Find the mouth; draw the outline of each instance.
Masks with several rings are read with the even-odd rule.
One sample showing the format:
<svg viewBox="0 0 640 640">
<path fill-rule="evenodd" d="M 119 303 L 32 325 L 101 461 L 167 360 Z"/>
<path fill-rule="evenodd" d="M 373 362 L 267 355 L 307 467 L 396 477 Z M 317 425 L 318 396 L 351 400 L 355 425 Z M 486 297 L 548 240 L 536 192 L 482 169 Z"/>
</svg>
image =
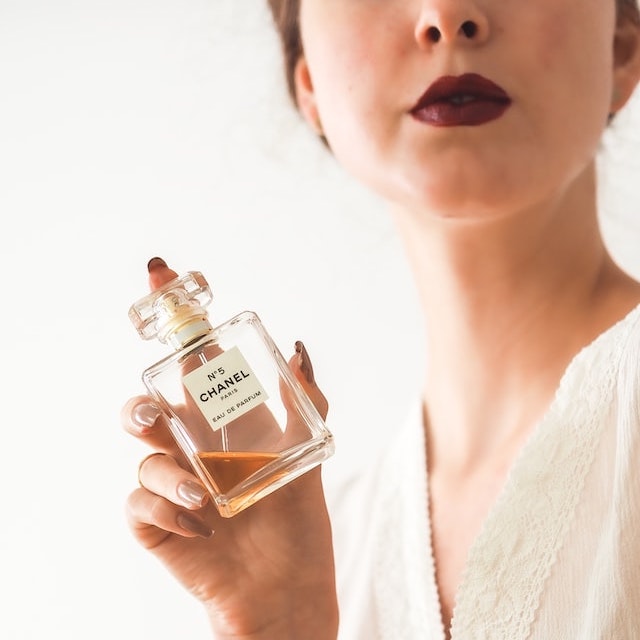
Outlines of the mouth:
<svg viewBox="0 0 640 640">
<path fill-rule="evenodd" d="M 508 109 L 512 101 L 508 94 L 495 83 L 477 74 L 466 74 L 457 77 L 445 76 L 435 81 L 419 99 L 409 112 L 416 120 L 435 126 L 476 126 L 497 119 Z"/>
</svg>

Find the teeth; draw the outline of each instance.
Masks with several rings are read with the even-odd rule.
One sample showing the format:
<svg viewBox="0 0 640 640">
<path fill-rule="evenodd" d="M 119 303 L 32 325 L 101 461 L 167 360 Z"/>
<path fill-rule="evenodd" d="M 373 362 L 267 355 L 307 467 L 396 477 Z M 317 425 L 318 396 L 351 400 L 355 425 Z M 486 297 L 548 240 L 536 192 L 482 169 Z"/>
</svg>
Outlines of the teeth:
<svg viewBox="0 0 640 640">
<path fill-rule="evenodd" d="M 449 102 L 455 105 L 460 105 L 468 103 L 473 101 L 477 98 L 471 95 L 460 95 L 456 96 L 452 96 L 449 100 Z"/>
</svg>

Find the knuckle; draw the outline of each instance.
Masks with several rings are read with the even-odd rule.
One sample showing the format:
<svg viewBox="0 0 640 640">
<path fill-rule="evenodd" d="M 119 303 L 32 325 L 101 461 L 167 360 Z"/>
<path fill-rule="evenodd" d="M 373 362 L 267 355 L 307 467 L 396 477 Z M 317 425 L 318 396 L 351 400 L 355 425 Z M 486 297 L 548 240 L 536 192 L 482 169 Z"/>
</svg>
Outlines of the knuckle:
<svg viewBox="0 0 640 640">
<path fill-rule="evenodd" d="M 162 497 L 155 494 L 151 494 L 152 496 L 148 506 L 149 519 L 151 523 L 158 524 L 163 522 L 166 520 L 167 510 L 167 501 Z"/>
</svg>

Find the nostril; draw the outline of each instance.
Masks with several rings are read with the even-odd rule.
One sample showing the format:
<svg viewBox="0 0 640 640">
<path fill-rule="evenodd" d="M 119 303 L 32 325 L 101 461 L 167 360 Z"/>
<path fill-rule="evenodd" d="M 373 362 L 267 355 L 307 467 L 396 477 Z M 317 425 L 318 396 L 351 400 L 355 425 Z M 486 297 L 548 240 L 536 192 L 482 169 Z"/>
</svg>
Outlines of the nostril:
<svg viewBox="0 0 640 640">
<path fill-rule="evenodd" d="M 438 28 L 434 27 L 430 27 L 427 31 L 426 34 L 429 41 L 434 42 L 434 43 L 439 41 L 441 37 L 441 34 Z"/>
<path fill-rule="evenodd" d="M 473 38 L 476 34 L 478 29 L 476 24 L 471 21 L 466 21 L 461 25 L 461 30 L 467 38 Z"/>
</svg>

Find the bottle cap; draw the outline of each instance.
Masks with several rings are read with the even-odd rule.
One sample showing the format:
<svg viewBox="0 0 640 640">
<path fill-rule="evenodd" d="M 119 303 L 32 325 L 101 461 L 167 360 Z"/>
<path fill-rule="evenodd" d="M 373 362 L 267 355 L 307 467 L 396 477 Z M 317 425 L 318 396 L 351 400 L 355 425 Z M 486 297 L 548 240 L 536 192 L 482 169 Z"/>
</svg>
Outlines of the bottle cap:
<svg viewBox="0 0 640 640">
<path fill-rule="evenodd" d="M 155 338 L 178 349 L 210 332 L 212 328 L 204 309 L 212 300 L 212 293 L 206 280 L 200 272 L 192 271 L 167 283 L 160 288 L 137 301 L 129 308 L 129 317 L 141 337 L 146 340 Z"/>
</svg>

